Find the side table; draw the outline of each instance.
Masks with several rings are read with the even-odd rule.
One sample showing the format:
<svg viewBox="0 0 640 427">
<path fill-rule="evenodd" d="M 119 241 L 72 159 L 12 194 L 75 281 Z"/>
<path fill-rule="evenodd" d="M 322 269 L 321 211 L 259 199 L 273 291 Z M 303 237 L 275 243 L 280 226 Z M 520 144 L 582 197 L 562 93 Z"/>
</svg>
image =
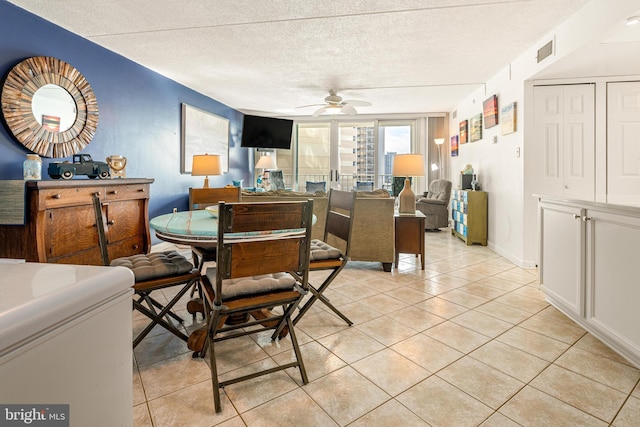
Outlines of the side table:
<svg viewBox="0 0 640 427">
<path fill-rule="evenodd" d="M 425 259 L 424 255 L 425 247 L 425 223 L 426 217 L 421 211 L 416 211 L 415 214 L 400 214 L 396 211 L 394 214 L 395 228 L 395 268 L 398 268 L 399 257 L 399 253 L 407 253 L 421 255 L 421 269 L 425 270 Z"/>
</svg>

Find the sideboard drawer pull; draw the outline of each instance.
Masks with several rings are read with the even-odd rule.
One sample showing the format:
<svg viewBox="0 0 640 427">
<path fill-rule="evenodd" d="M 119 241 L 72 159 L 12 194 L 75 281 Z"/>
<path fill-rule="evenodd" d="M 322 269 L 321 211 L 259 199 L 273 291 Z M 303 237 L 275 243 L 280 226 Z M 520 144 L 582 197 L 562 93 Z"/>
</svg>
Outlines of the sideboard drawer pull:
<svg viewBox="0 0 640 427">
<path fill-rule="evenodd" d="M 61 199 L 62 195 L 61 197 L 61 194 L 56 194 L 52 196 L 52 198 L 57 199 Z"/>
</svg>

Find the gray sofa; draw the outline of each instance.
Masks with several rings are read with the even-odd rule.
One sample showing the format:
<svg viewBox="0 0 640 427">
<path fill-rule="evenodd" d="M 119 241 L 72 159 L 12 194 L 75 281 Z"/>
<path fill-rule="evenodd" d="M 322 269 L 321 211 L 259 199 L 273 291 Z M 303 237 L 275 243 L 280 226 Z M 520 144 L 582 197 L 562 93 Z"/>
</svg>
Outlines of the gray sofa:
<svg viewBox="0 0 640 427">
<path fill-rule="evenodd" d="M 376 190 L 369 192 L 358 192 L 354 209 L 354 219 L 351 241 L 351 261 L 369 261 L 382 263 L 384 271 L 390 271 L 394 260 L 394 200 L 386 190 Z M 254 192 L 242 191 L 241 201 L 250 202 L 313 199 L 314 203 L 313 210 L 317 220 L 312 229 L 312 238 L 323 239 L 328 203 L 327 193 L 323 192 L 309 193 L 280 190 L 262 192 Z M 327 241 L 333 245 L 341 248 L 342 242 L 336 241 Z"/>
<path fill-rule="evenodd" d="M 436 229 L 448 227 L 449 223 L 449 219 L 448 208 L 451 195 L 452 184 L 451 181 L 441 179 L 430 182 L 428 191 L 422 196 L 417 198 L 416 205 L 416 209 L 420 211 L 426 216 L 425 225 L 425 229 Z"/>
</svg>

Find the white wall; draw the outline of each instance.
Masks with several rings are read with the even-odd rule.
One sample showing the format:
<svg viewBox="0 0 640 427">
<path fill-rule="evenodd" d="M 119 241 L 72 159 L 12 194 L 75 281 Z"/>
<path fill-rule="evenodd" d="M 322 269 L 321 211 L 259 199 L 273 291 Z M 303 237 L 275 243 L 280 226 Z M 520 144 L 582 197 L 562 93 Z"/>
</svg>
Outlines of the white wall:
<svg viewBox="0 0 640 427">
<path fill-rule="evenodd" d="M 494 76 L 486 83 L 485 88 L 474 93 L 457 106 L 455 113 L 450 115 L 449 135 L 459 134 L 459 122 L 482 112 L 482 102 L 493 94 L 497 95 L 499 109 L 511 102 L 517 102 L 517 132 L 502 137 L 499 124 L 489 129 L 483 129 L 483 138 L 479 141 L 459 146 L 459 156 L 449 158 L 448 175 L 456 187 L 459 183 L 458 173 L 468 163 L 473 165 L 483 190 L 487 191 L 489 196 L 489 247 L 516 264 L 526 267 L 537 266 L 537 202 L 529 190 L 527 180 L 531 178 L 526 167 L 527 151 L 535 148 L 526 127 L 531 124 L 531 104 L 532 82 L 536 74 L 565 57 L 580 47 L 604 36 L 615 25 L 638 10 L 638 0 L 593 0 Z M 550 40 L 554 40 L 555 54 L 538 64 L 536 60 L 537 50 Z M 492 144 L 495 135 L 498 141 Z M 520 148 L 520 158 L 516 155 Z"/>
<path fill-rule="evenodd" d="M 525 263 L 522 257 L 523 178 L 524 174 L 523 161 L 523 121 L 522 117 L 523 87 L 522 81 L 508 80 L 509 69 L 505 69 L 493 80 L 486 85 L 486 89 L 479 90 L 457 107 L 457 118 L 450 120 L 449 133 L 453 135 L 459 134 L 459 123 L 481 112 L 483 101 L 493 94 L 497 94 L 499 109 L 511 102 L 517 102 L 517 132 L 502 136 L 500 123 L 488 129 L 483 129 L 482 140 L 459 145 L 459 157 L 452 157 L 449 176 L 456 188 L 459 184 L 459 174 L 466 164 L 471 164 L 483 191 L 487 191 L 489 216 L 488 233 L 489 246 L 502 255 L 521 266 Z M 520 150 L 519 157 L 516 150 Z"/>
</svg>

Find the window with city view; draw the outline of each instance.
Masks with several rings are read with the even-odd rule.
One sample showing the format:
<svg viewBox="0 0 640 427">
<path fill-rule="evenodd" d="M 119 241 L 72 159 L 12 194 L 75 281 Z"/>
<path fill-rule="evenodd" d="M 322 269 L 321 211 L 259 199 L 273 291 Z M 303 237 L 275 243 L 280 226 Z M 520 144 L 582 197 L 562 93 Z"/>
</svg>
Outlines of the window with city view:
<svg viewBox="0 0 640 427">
<path fill-rule="evenodd" d="M 385 188 L 391 192 L 392 188 L 391 168 L 394 154 L 411 153 L 415 138 L 414 121 L 395 122 L 387 121 L 333 122 L 319 122 L 297 123 L 292 150 L 276 150 L 277 165 L 283 172 L 286 187 L 304 191 L 308 182 L 325 182 L 327 188 L 339 188 L 344 190 Z"/>
</svg>

